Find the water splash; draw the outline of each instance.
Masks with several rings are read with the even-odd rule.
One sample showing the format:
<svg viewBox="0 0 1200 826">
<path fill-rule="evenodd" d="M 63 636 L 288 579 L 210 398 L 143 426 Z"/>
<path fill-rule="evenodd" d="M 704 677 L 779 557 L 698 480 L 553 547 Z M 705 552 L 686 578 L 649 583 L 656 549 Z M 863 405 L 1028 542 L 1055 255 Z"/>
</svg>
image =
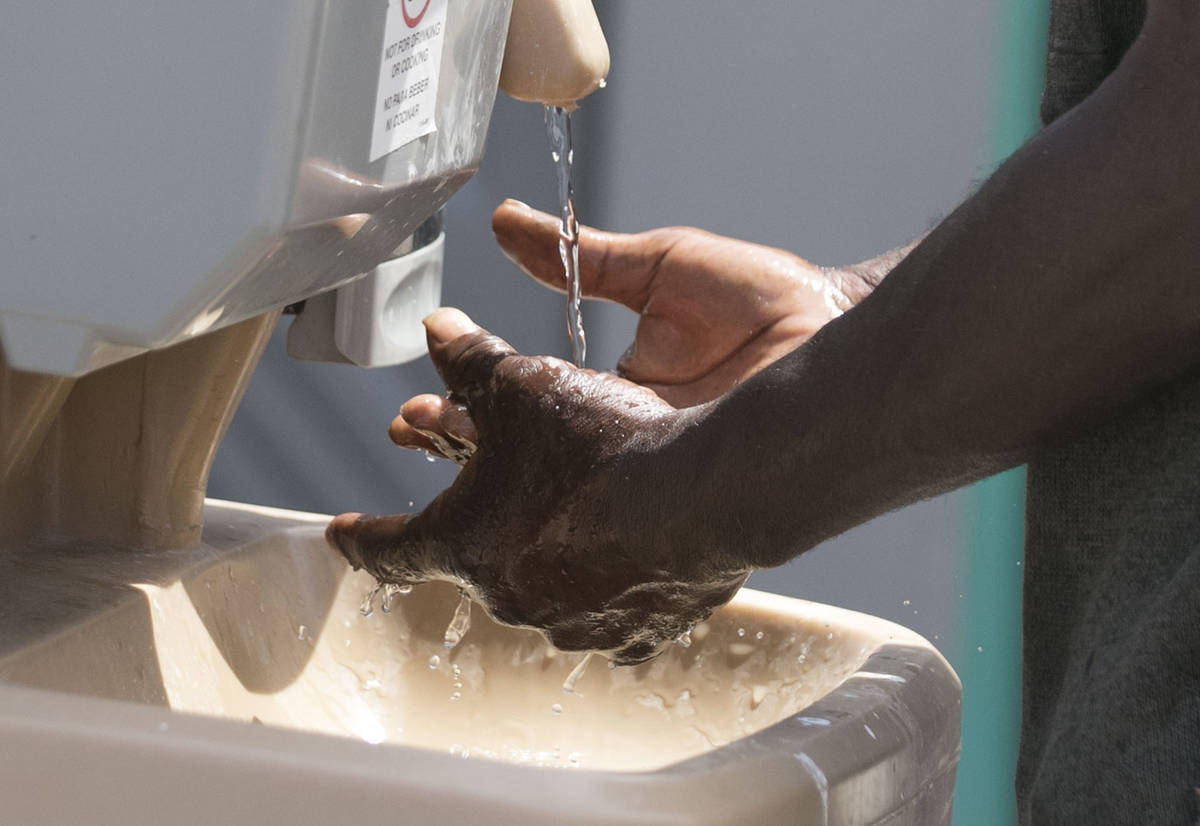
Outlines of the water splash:
<svg viewBox="0 0 1200 826">
<path fill-rule="evenodd" d="M 690 627 L 676 639 L 676 643 L 685 649 L 690 647 L 693 641 L 692 636 L 693 627 Z"/>
<path fill-rule="evenodd" d="M 377 585 L 367 593 L 359 609 L 359 613 L 365 618 L 370 617 L 373 613 L 374 608 L 373 604 L 376 596 L 381 592 L 383 585 Z"/>
<path fill-rule="evenodd" d="M 562 688 L 563 692 L 569 694 L 574 693 L 577 683 L 583 675 L 593 655 L 593 652 L 589 652 L 570 673 L 564 682 Z"/>
<path fill-rule="evenodd" d="M 567 331 L 571 342 L 573 360 L 577 367 L 583 367 L 586 359 L 586 338 L 583 324 L 579 270 L 578 229 L 575 205 L 573 173 L 573 143 L 570 114 L 565 108 L 546 106 L 545 111 L 545 123 L 551 146 L 551 158 L 555 162 L 560 215 L 559 251 L 563 266 L 567 296 Z"/>
<path fill-rule="evenodd" d="M 387 584 L 383 588 L 383 594 L 380 607 L 384 613 L 390 613 L 395 597 L 409 594 L 412 590 L 412 585 Z"/>
<path fill-rule="evenodd" d="M 452 649 L 458 645 L 469 629 L 470 625 L 470 618 L 471 602 L 470 597 L 462 591 L 457 607 L 444 635 L 443 645 L 448 649 Z"/>
</svg>

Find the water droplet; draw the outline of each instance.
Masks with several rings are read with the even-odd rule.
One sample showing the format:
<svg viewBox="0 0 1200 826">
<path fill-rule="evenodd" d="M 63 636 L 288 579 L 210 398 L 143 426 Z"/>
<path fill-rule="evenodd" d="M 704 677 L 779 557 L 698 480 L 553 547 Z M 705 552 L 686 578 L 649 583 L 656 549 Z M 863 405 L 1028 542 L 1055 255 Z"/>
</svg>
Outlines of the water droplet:
<svg viewBox="0 0 1200 826">
<path fill-rule="evenodd" d="M 757 709 L 766 697 L 769 689 L 766 685 L 756 684 L 752 686 L 751 697 L 751 709 Z"/>
<path fill-rule="evenodd" d="M 302 641 L 306 639 L 307 631 L 307 627 L 302 624 L 298 628 L 298 632 L 297 636 L 298 640 Z"/>
<path fill-rule="evenodd" d="M 755 634 L 755 639 L 760 641 L 764 639 L 764 633 L 765 632 L 759 631 Z"/>
<path fill-rule="evenodd" d="M 369 691 L 377 689 L 382 685 L 380 680 L 372 677 L 367 679 L 363 684 L 363 689 Z"/>
<path fill-rule="evenodd" d="M 691 627 L 676 639 L 676 643 L 685 648 L 689 648 L 692 644 Z"/>
<path fill-rule="evenodd" d="M 983 647 L 981 646 L 977 646 L 977 651 L 979 652 L 983 652 Z"/>
<path fill-rule="evenodd" d="M 605 88 L 607 85 L 607 80 L 606 78 L 602 78 L 598 83 L 598 88 Z"/>
<path fill-rule="evenodd" d="M 902 605 L 907 607 L 911 604 L 911 600 L 907 599 L 903 600 Z"/>
<path fill-rule="evenodd" d="M 456 743 L 449 747 L 449 752 L 452 756 L 464 759 L 468 759 L 470 755 L 470 750 L 463 745 Z"/>
<path fill-rule="evenodd" d="M 443 645 L 448 649 L 452 649 L 457 646 L 469 629 L 470 625 L 470 616 L 471 600 L 466 594 L 462 593 L 454 614 L 444 636 Z"/>
<path fill-rule="evenodd" d="M 396 596 L 405 595 L 412 592 L 412 585 L 399 585 L 390 583 L 384 586 L 380 609 L 385 613 L 390 613 Z"/>
<path fill-rule="evenodd" d="M 428 662 L 428 666 L 431 670 L 435 670 L 439 668 L 441 660 L 440 662 L 440 656 L 436 655 L 431 656 Z"/>
<path fill-rule="evenodd" d="M 436 457 L 435 457 L 430 453 L 426 450 L 425 457 L 426 461 L 432 463 L 436 461 Z"/>
<path fill-rule="evenodd" d="M 570 766 L 579 766 L 581 761 L 581 754 L 578 752 L 573 752 L 568 755 L 567 760 Z"/>
<path fill-rule="evenodd" d="M 373 603 L 376 596 L 382 589 L 382 585 L 378 585 L 368 592 L 360 606 L 359 611 L 364 618 L 372 616 L 373 611 Z"/>
<path fill-rule="evenodd" d="M 553 714 L 558 715 L 563 712 L 563 708 L 560 704 L 556 703 L 552 705 L 551 710 Z"/>
<path fill-rule="evenodd" d="M 829 632 L 827 636 L 827 640 L 831 640 L 835 637 L 833 632 Z"/>
<path fill-rule="evenodd" d="M 451 693 L 449 697 L 450 701 L 457 701 L 462 697 L 461 692 L 456 690 Z"/>
<path fill-rule="evenodd" d="M 590 651 L 584 657 L 570 673 L 564 682 L 562 688 L 563 692 L 569 694 L 574 693 L 577 683 L 582 676 L 593 655 Z"/>
<path fill-rule="evenodd" d="M 556 151 L 552 151 L 551 153 L 552 161 L 557 164 L 561 158 L 560 153 Z"/>
<path fill-rule="evenodd" d="M 740 638 L 745 636 L 746 632 L 745 628 L 739 627 L 736 632 L 737 636 Z"/>
<path fill-rule="evenodd" d="M 609 671 L 610 670 L 614 670 L 617 666 L 615 662 L 611 660 L 607 663 Z"/>
<path fill-rule="evenodd" d="M 728 647 L 729 655 L 737 659 L 748 657 L 755 652 L 752 644 L 744 642 L 733 642 Z"/>
</svg>

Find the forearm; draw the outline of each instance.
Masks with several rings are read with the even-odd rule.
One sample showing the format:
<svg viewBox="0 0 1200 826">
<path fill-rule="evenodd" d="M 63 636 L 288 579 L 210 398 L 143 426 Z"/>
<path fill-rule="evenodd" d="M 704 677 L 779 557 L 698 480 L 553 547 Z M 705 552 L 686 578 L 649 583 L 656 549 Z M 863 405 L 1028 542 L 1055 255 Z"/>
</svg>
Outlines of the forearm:
<svg viewBox="0 0 1200 826">
<path fill-rule="evenodd" d="M 1192 11 L 1166 23 L 1152 8 L 1149 32 L 1096 94 L 1017 153 L 971 198 L 910 253 L 871 295 L 803 346 L 708 407 L 698 410 L 663 451 L 664 472 L 691 479 L 690 540 L 740 552 L 754 566 L 776 564 L 874 515 L 1018 464 L 1038 449 L 1110 415 L 1200 361 L 1200 154 L 1193 148 L 1200 131 L 1200 52 L 1178 27 L 1196 25 Z"/>
</svg>

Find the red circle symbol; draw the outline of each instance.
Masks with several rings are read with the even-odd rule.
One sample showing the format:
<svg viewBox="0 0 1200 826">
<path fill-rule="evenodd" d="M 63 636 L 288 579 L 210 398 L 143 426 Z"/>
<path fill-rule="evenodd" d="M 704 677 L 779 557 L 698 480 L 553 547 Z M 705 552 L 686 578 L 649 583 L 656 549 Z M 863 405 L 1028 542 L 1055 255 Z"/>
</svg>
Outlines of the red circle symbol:
<svg viewBox="0 0 1200 826">
<path fill-rule="evenodd" d="M 420 22 L 429 7 L 431 0 L 424 0 L 423 5 L 420 0 L 401 0 L 401 6 L 403 18 L 406 24 L 410 28 L 415 28 Z M 414 8 L 420 3 L 420 9 L 414 13 L 410 13 L 410 6 Z"/>
</svg>

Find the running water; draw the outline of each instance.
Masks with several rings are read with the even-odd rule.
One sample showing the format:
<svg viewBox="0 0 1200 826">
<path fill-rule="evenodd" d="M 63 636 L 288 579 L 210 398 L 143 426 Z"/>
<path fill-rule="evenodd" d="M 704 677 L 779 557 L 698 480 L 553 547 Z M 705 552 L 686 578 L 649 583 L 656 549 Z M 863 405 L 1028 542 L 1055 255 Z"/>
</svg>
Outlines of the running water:
<svg viewBox="0 0 1200 826">
<path fill-rule="evenodd" d="M 470 620 L 471 598 L 463 591 L 453 617 L 444 635 L 444 647 L 450 649 L 455 648 L 466 634 L 470 626 Z"/>
<path fill-rule="evenodd" d="M 376 596 L 383 590 L 382 584 L 376 584 L 365 596 L 363 601 L 360 606 L 359 611 L 364 618 L 370 617 L 373 613 L 374 608 L 373 604 Z"/>
<path fill-rule="evenodd" d="M 578 228 L 575 208 L 573 170 L 573 142 L 571 128 L 570 112 L 562 107 L 546 106 L 545 111 L 545 122 L 551 146 L 551 156 L 555 164 L 560 212 L 559 252 L 563 265 L 568 298 L 567 309 L 567 330 L 571 342 L 573 360 L 577 367 L 583 367 L 586 357 L 586 343 L 581 306 L 581 293 L 579 277 Z"/>
<path fill-rule="evenodd" d="M 572 671 L 565 680 L 562 687 L 563 692 L 569 694 L 574 693 L 577 684 L 579 680 L 583 675 L 592 657 L 594 652 L 589 652 L 584 657 Z"/>
<path fill-rule="evenodd" d="M 381 608 L 384 613 L 390 613 L 395 597 L 409 594 L 412 590 L 412 585 L 407 584 L 403 585 L 391 584 L 386 584 L 383 589 L 383 596 L 381 602 Z"/>
</svg>

